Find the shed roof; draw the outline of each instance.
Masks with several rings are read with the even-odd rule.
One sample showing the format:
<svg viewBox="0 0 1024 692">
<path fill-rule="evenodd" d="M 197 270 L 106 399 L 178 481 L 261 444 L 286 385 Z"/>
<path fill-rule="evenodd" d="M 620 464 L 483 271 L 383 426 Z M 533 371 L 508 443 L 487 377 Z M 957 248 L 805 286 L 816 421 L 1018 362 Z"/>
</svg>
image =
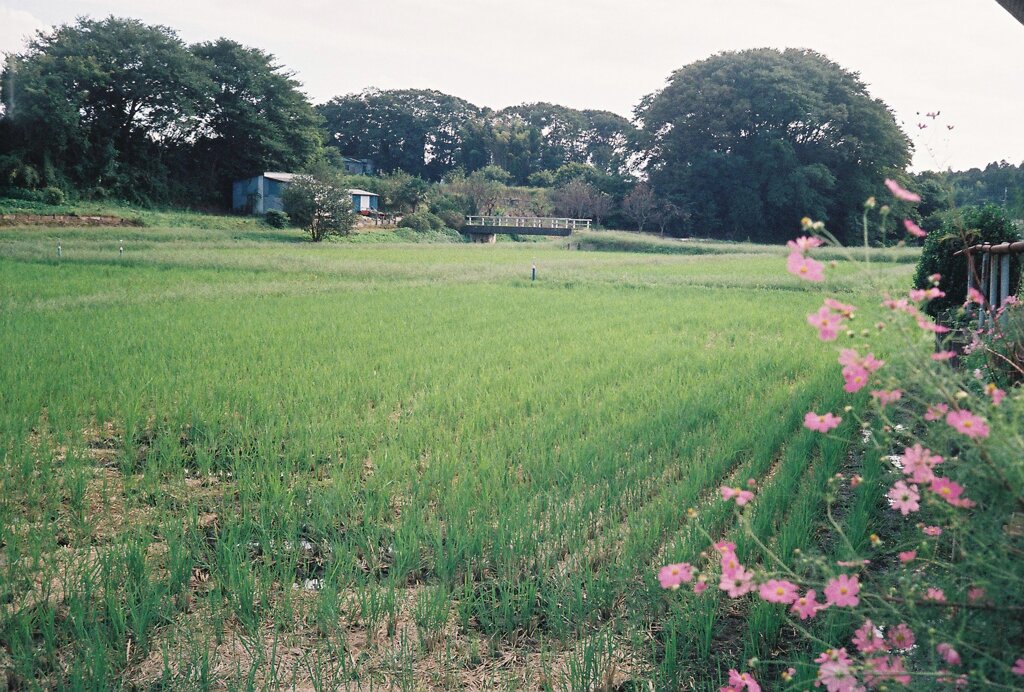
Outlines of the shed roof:
<svg viewBox="0 0 1024 692">
<path fill-rule="evenodd" d="M 349 189 L 348 192 L 352 195 L 369 196 L 378 197 L 378 194 L 363 190 L 357 189 Z"/>
<path fill-rule="evenodd" d="M 263 176 L 268 179 L 284 182 L 291 182 L 298 174 L 283 172 L 264 172 Z"/>
</svg>

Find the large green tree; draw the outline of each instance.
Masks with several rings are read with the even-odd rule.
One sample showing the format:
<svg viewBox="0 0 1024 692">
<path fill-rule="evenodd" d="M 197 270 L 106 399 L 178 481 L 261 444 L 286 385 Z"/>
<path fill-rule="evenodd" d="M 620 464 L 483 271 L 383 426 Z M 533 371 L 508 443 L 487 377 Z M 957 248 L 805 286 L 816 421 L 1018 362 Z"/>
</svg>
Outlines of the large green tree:
<svg viewBox="0 0 1024 692">
<path fill-rule="evenodd" d="M 637 122 L 642 128 L 639 143 L 652 187 L 658 195 L 684 210 L 691 231 L 714 236 L 777 242 L 793 236 L 803 215 L 825 220 L 841 236 L 855 232 L 855 220 L 866 198 L 876 192 L 888 172 L 902 170 L 909 162 L 911 144 L 884 103 L 871 97 L 858 77 L 815 51 L 757 49 L 719 54 L 675 71 L 662 91 L 646 96 L 636 109 Z"/>
<path fill-rule="evenodd" d="M 167 153 L 188 145 L 205 118 L 201 107 L 212 86 L 202 63 L 168 27 L 146 25 L 136 20 L 110 17 L 102 20 L 80 19 L 76 24 L 57 27 L 52 33 L 39 32 L 24 52 L 9 59 L 4 71 L 2 94 L 4 113 L 0 144 L 10 156 L 36 171 L 40 184 L 73 186 L 101 190 L 124 198 L 140 200 L 167 197 L 174 181 L 166 162 Z"/>
<path fill-rule="evenodd" d="M 227 200 L 233 180 L 246 178 L 267 170 L 294 171 L 311 162 L 321 148 L 320 119 L 294 79 L 276 63 L 273 56 L 259 49 L 250 48 L 223 38 L 215 42 L 199 44 L 192 47 L 192 53 L 202 60 L 213 87 L 203 102 L 203 126 L 189 154 L 198 193 L 215 201 Z"/>
</svg>

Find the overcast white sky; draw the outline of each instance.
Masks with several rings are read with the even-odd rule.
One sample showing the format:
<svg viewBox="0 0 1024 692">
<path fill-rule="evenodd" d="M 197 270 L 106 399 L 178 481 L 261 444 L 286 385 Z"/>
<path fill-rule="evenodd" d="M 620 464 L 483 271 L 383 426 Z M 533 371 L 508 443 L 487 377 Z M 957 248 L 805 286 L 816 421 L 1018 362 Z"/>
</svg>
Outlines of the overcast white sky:
<svg viewBox="0 0 1024 692">
<path fill-rule="evenodd" d="M 367 88 L 433 88 L 494 109 L 523 102 L 548 101 L 573 107 L 606 109 L 629 117 L 641 96 L 661 88 L 671 71 L 720 51 L 769 46 L 813 48 L 860 75 L 872 94 L 890 105 L 918 145 L 915 169 L 963 169 L 995 161 L 1024 162 L 1024 28 L 993 0 L 511 0 L 41 0 L 0 0 L 0 53 L 22 49 L 24 37 L 41 28 L 74 21 L 77 16 L 129 16 L 172 27 L 189 43 L 225 37 L 270 51 L 297 76 L 314 102 Z M 941 121 L 925 130 L 918 130 L 919 113 L 941 110 Z"/>
</svg>

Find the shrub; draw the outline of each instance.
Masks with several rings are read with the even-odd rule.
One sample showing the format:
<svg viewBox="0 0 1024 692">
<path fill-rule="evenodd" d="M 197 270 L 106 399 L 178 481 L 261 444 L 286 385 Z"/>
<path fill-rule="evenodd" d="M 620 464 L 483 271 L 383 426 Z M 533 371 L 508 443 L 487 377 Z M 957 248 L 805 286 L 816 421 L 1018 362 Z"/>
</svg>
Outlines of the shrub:
<svg viewBox="0 0 1024 692">
<path fill-rule="evenodd" d="M 266 211 L 265 220 L 268 225 L 274 228 L 286 228 L 290 223 L 290 218 L 288 214 L 280 210 L 271 210 L 267 212 Z"/>
<path fill-rule="evenodd" d="M 318 242 L 330 235 L 348 235 L 355 220 L 350 196 L 347 189 L 337 176 L 327 171 L 320 171 L 295 178 L 282 195 L 286 214 L 297 224 L 308 232 L 313 242 Z"/>
<path fill-rule="evenodd" d="M 65 200 L 65 193 L 59 188 L 50 186 L 44 189 L 43 192 L 43 201 L 47 204 L 54 206 L 64 204 Z"/>
<path fill-rule="evenodd" d="M 960 306 L 966 298 L 967 270 L 963 257 L 955 257 L 954 253 L 968 246 L 983 242 L 995 244 L 1019 239 L 1011 223 L 1000 208 L 993 205 L 981 207 L 966 207 L 941 214 L 942 223 L 937 230 L 930 232 L 926 238 L 915 276 L 915 288 L 926 289 L 932 285 L 928 277 L 937 273 L 941 275 L 939 287 L 946 295 L 930 302 L 925 310 L 934 317 L 946 314 Z M 1011 262 L 1011 286 L 1017 287 L 1020 275 L 1019 260 L 1014 258 Z M 977 270 L 981 270 L 980 261 L 976 260 Z"/>
<path fill-rule="evenodd" d="M 421 211 L 405 215 L 398 226 L 404 228 L 409 228 L 419 232 L 440 231 L 444 230 L 446 226 L 445 222 L 435 214 L 425 211 Z"/>
</svg>

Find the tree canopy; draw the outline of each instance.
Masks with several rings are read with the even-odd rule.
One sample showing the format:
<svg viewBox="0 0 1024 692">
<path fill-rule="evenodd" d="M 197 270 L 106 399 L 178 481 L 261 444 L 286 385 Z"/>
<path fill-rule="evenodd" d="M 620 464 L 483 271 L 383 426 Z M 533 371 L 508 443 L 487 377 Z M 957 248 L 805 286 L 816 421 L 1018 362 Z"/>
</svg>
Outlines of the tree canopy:
<svg viewBox="0 0 1024 692">
<path fill-rule="evenodd" d="M 870 97 L 856 74 L 848 72 L 818 53 L 807 50 L 760 49 L 723 53 L 676 70 L 663 90 L 645 97 L 635 111 L 641 128 L 640 149 L 654 192 L 686 211 L 690 229 L 704 235 L 778 242 L 792 236 L 800 218 L 806 215 L 827 221 L 840 236 L 853 230 L 864 200 L 873 193 L 889 171 L 903 170 L 909 162 L 911 144 L 884 103 Z"/>
</svg>

